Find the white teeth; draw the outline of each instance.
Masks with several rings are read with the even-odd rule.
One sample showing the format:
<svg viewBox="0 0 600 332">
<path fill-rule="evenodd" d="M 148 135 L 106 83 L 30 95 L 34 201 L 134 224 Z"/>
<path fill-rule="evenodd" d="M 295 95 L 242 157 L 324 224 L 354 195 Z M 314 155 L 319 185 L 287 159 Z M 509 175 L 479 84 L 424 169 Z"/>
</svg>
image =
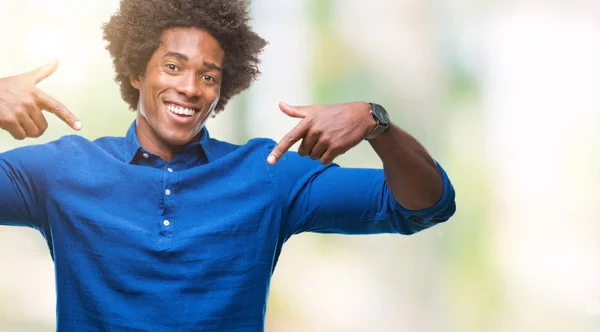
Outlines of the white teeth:
<svg viewBox="0 0 600 332">
<path fill-rule="evenodd" d="M 172 112 L 180 115 L 184 115 L 191 116 L 195 114 L 197 110 L 185 108 L 172 104 L 168 104 L 167 107 L 168 110 Z"/>
</svg>

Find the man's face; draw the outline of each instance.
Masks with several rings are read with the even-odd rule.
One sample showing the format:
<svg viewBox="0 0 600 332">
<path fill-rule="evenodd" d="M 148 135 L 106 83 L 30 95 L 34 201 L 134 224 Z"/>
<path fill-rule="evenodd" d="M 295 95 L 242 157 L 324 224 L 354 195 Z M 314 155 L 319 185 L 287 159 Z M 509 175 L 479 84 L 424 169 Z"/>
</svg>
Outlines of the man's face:
<svg viewBox="0 0 600 332">
<path fill-rule="evenodd" d="M 137 127 L 140 140 L 147 141 L 158 148 L 176 148 L 187 144 L 197 136 L 218 103 L 220 92 L 224 52 L 215 38 L 205 31 L 194 28 L 174 28 L 164 31 L 161 45 L 152 56 L 143 75 L 131 78 L 131 84 L 141 93 L 138 105 Z"/>
</svg>

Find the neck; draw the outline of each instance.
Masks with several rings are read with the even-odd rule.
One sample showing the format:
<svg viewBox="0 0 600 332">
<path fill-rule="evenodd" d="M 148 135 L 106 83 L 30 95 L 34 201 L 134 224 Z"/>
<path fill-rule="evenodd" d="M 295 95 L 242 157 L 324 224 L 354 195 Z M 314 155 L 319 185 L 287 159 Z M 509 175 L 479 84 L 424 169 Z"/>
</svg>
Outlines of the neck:
<svg viewBox="0 0 600 332">
<path fill-rule="evenodd" d="M 172 146 L 167 144 L 159 139 L 156 134 L 152 134 L 153 130 L 150 126 L 145 118 L 138 113 L 136 124 L 136 130 L 137 136 L 141 146 L 146 150 L 160 157 L 163 161 L 168 162 L 174 158 L 181 148 L 180 146 Z"/>
</svg>

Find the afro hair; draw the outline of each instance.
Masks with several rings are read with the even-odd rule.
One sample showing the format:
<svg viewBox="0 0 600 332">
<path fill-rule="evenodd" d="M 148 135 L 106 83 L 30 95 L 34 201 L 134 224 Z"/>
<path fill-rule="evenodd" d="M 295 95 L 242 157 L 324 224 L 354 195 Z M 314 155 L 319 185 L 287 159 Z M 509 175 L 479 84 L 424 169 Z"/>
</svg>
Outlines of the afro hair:
<svg viewBox="0 0 600 332">
<path fill-rule="evenodd" d="M 254 32 L 249 25 L 249 1 L 245 0 L 121 0 L 120 8 L 103 27 L 103 35 L 107 43 L 106 47 L 112 57 L 116 75 L 115 81 L 119 84 L 122 97 L 133 111 L 137 108 L 140 92 L 130 84 L 130 78 L 144 74 L 149 60 L 162 42 L 163 32 L 169 29 L 193 27 L 207 31 L 218 41 L 225 54 L 220 99 L 215 109 L 215 114 L 221 111 L 231 97 L 247 89 L 260 75 L 259 65 L 260 61 L 259 56 L 267 42 Z"/>
</svg>

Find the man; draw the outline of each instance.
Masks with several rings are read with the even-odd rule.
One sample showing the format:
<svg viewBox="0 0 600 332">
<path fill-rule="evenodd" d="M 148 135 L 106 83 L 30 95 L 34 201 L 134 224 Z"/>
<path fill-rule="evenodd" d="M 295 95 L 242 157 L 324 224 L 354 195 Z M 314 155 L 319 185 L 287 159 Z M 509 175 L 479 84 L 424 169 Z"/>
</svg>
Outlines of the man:
<svg viewBox="0 0 600 332">
<path fill-rule="evenodd" d="M 0 224 L 32 226 L 44 235 L 55 263 L 57 298 L 57 329 L 61 331 L 261 331 L 264 327 L 264 315 L 270 280 L 283 244 L 294 234 L 305 232 L 356 234 L 392 233 L 411 234 L 447 220 L 455 212 L 454 191 L 444 171 L 415 139 L 390 122 L 383 107 L 365 102 L 297 107 L 280 103 L 282 112 L 302 120 L 278 144 L 268 139 L 254 139 L 241 147 L 211 138 L 204 125 L 209 116 L 222 111 L 229 98 L 246 89 L 258 75 L 258 56 L 266 43 L 248 27 L 247 2 L 232 0 L 123 0 L 120 9 L 103 28 L 114 63 L 123 98 L 138 115 L 124 138 L 106 137 L 91 142 L 79 136 L 67 136 L 49 144 L 25 147 L 0 154 Z M 56 70 L 56 61 L 33 72 L 0 80 L 0 127 L 18 139 L 40 136 L 48 126 L 41 110 L 55 114 L 77 131 L 82 125 L 62 104 L 33 86 Z M 382 160 L 385 169 L 344 169 L 332 163 L 335 158 L 359 143 L 366 138 Z M 297 141 L 301 141 L 298 153 L 286 152 Z"/>
</svg>

